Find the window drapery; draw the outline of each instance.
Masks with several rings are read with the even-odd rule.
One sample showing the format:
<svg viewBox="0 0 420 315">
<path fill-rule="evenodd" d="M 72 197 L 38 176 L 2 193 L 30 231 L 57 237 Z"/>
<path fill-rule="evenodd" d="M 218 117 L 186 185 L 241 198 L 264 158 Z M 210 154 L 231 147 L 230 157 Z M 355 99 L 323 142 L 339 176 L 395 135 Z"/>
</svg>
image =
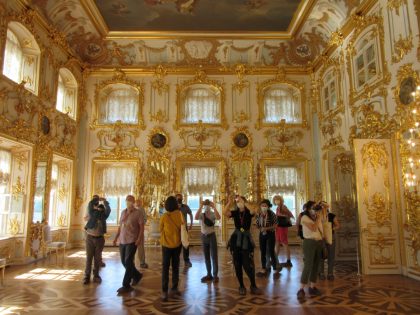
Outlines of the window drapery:
<svg viewBox="0 0 420 315">
<path fill-rule="evenodd" d="M 64 102 L 65 88 L 63 81 L 63 79 L 61 75 L 59 75 L 58 83 L 57 94 L 56 109 L 60 111 L 65 113 L 65 106 Z"/>
<path fill-rule="evenodd" d="M 98 169 L 95 188 L 95 192 L 109 196 L 119 196 L 133 194 L 135 189 L 136 177 L 136 169 L 134 165 L 111 166 L 112 165 Z"/>
<path fill-rule="evenodd" d="M 6 193 L 9 185 L 11 169 L 11 153 L 8 151 L 4 150 L 0 150 L 0 193 Z"/>
<path fill-rule="evenodd" d="M 190 88 L 186 94 L 184 106 L 184 116 L 181 122 L 188 123 L 198 123 L 200 119 L 204 123 L 221 123 L 220 114 L 220 96 L 218 92 L 213 91 L 209 88 Z"/>
<path fill-rule="evenodd" d="M 184 169 L 184 174 L 183 191 L 191 195 L 214 195 L 217 190 L 218 177 L 218 173 L 216 167 L 189 167 Z"/>
<path fill-rule="evenodd" d="M 139 93 L 136 89 L 127 85 L 118 85 L 120 86 L 111 87 L 103 94 L 105 94 L 100 100 L 100 123 L 114 123 L 119 120 L 124 123 L 133 124 L 138 122 Z"/>
<path fill-rule="evenodd" d="M 266 179 L 267 187 L 270 193 L 276 193 L 280 194 L 285 193 L 293 193 L 296 191 L 297 181 L 297 172 L 296 168 L 290 167 L 267 166 L 265 172 L 266 170 Z"/>
<path fill-rule="evenodd" d="M 277 123 L 284 119 L 285 119 L 286 123 L 297 123 L 301 121 L 300 104 L 300 98 L 298 94 L 293 91 L 293 89 L 284 87 L 276 87 L 270 89 L 265 93 L 264 98 L 264 121 L 268 123 Z"/>
<path fill-rule="evenodd" d="M 7 37 L 6 41 L 4 58 L 3 69 L 3 74 L 12 80 L 17 83 L 21 83 L 21 72 L 23 57 L 23 53 L 20 44 L 16 35 L 9 29 L 7 31 Z"/>
</svg>

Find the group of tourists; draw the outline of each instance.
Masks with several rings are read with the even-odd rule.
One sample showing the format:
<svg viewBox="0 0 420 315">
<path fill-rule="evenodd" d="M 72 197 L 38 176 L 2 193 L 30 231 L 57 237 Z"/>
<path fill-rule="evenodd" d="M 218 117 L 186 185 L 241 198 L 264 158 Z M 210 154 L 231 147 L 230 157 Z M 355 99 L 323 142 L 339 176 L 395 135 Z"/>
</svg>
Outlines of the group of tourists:
<svg viewBox="0 0 420 315">
<path fill-rule="evenodd" d="M 265 198 L 257 205 L 249 203 L 243 196 L 232 195 L 223 209 L 223 215 L 233 219 L 235 229 L 227 243 L 231 254 L 236 276 L 239 284 L 239 295 L 246 295 L 247 290 L 243 278 L 243 270 L 249 279 L 251 294 L 260 294 L 261 290 L 257 287 L 255 277 L 267 277 L 273 270 L 273 278 L 278 279 L 282 268 L 291 268 L 292 265 L 288 243 L 288 228 L 293 225 L 294 216 L 284 203 L 284 199 L 280 195 L 273 196 L 274 210 L 271 201 Z M 325 202 L 308 201 L 296 220 L 299 235 L 303 240 L 304 266 L 301 277 L 301 287 L 297 294 L 299 300 L 305 297 L 304 287 L 309 284 L 308 292 L 310 296 L 322 295 L 315 283 L 318 279 L 325 280 L 323 258 L 328 259 L 328 267 L 327 280 L 334 280 L 333 270 L 335 251 L 334 231 L 340 227 L 337 217 L 329 211 L 329 205 Z M 167 301 L 169 297 L 181 294 L 178 288 L 181 250 L 183 253 L 184 266 L 188 268 L 192 266 L 189 256 L 189 246 L 182 246 L 182 234 L 191 230 L 193 222 L 192 210 L 183 202 L 182 194 L 169 196 L 164 203 L 165 211 L 161 217 L 159 226 L 162 251 L 162 300 Z M 135 266 L 136 250 L 141 268 L 147 268 L 144 249 L 144 226 L 146 222 L 146 215 L 140 201 L 129 195 L 126 199 L 126 209 L 122 211 L 117 232 L 113 244 L 119 243 L 120 258 L 125 270 L 121 288 L 117 290 L 119 295 L 133 290 L 133 286 L 139 283 L 143 275 Z M 108 200 L 95 194 L 89 203 L 86 217 L 86 266 L 83 284 L 90 283 L 92 259 L 94 263 L 93 281 L 98 283 L 102 281 L 98 271 L 105 265 L 101 259 L 105 241 L 106 221 L 111 211 Z M 221 217 L 214 203 L 209 200 L 203 200 L 193 219 L 200 221 L 201 238 L 206 269 L 206 274 L 200 279 L 203 283 L 218 282 L 218 251 L 215 224 Z M 251 232 L 252 220 L 254 216 L 259 233 L 259 240 L 261 271 L 255 273 L 254 254 L 255 245 Z M 279 253 L 283 246 L 287 260 L 281 263 L 278 259 Z M 169 292 L 169 271 L 172 267 L 172 282 Z M 188 226 L 188 216 L 191 222 Z M 324 247 L 326 252 L 324 257 Z"/>
</svg>

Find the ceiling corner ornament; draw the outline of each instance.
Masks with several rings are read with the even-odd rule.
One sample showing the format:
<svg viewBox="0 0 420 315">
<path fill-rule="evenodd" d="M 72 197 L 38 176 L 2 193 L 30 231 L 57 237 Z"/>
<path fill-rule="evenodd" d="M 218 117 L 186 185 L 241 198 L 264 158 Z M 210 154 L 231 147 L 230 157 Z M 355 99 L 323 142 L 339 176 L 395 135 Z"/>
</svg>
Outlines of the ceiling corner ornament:
<svg viewBox="0 0 420 315">
<path fill-rule="evenodd" d="M 264 131 L 264 137 L 266 138 L 267 144 L 264 150 L 264 156 L 269 157 L 278 158 L 284 160 L 289 160 L 303 158 L 302 153 L 305 153 L 304 149 L 300 146 L 300 142 L 303 137 L 303 132 L 300 130 L 295 130 L 287 128 L 284 120 L 282 120 L 279 127 L 275 129 L 271 129 Z"/>
<path fill-rule="evenodd" d="M 210 129 L 200 120 L 198 124 L 194 128 L 190 129 L 183 129 L 179 132 L 180 136 L 184 143 L 184 148 L 179 151 L 186 158 L 191 158 L 201 160 L 207 158 L 221 157 L 221 149 L 218 144 L 218 140 L 219 140 L 221 136 L 220 130 Z"/>
<path fill-rule="evenodd" d="M 361 150 L 363 167 L 362 174 L 363 172 L 363 181 L 364 199 L 363 203 L 366 207 L 368 219 L 377 223 L 379 227 L 391 223 L 391 213 L 392 203 L 390 200 L 390 182 L 388 174 L 389 162 L 388 153 L 384 143 L 380 143 L 372 141 L 364 145 Z M 378 186 L 372 183 L 373 179 L 369 175 L 369 169 L 372 169 L 375 180 L 381 175 L 383 178 L 383 192 L 376 192 L 371 195 L 369 193 L 369 187 L 374 187 Z M 380 169 L 383 171 L 380 174 Z"/>
<path fill-rule="evenodd" d="M 286 78 L 286 73 L 284 67 L 281 67 L 277 72 L 274 78 L 266 80 L 262 82 L 257 84 L 257 88 L 258 116 L 255 128 L 256 127 L 257 131 L 263 127 L 275 127 L 279 128 L 302 127 L 309 127 L 306 118 L 306 94 L 304 88 L 304 84 L 296 81 L 290 80 Z M 282 122 L 276 123 L 268 123 L 264 122 L 265 115 L 264 110 L 264 99 L 266 91 L 270 88 L 276 85 L 285 85 L 299 91 L 300 96 L 300 100 L 301 122 L 296 124 L 286 123 L 282 126 Z"/>
<path fill-rule="evenodd" d="M 370 139 L 385 138 L 389 139 L 398 129 L 397 122 L 387 114 L 382 115 L 380 112 L 375 110 L 373 103 L 368 103 L 362 105 L 358 107 L 355 113 L 356 124 L 350 128 L 349 144 L 352 146 L 353 139 Z"/>
<path fill-rule="evenodd" d="M 107 129 L 98 131 L 97 136 L 100 143 L 99 147 L 92 152 L 95 153 L 99 153 L 103 159 L 114 159 L 118 160 L 125 159 L 137 158 L 139 155 L 139 149 L 136 145 L 136 140 L 139 135 L 139 131 L 135 130 L 127 129 L 125 125 L 120 122 L 122 121 L 118 121 L 113 125 L 112 130 Z"/>
</svg>

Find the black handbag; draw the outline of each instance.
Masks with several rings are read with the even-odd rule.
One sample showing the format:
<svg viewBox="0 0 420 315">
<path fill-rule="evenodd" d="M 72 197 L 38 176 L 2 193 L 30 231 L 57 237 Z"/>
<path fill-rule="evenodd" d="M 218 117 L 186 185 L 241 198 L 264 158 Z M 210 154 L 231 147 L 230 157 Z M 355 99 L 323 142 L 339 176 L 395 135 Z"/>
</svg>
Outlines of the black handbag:
<svg viewBox="0 0 420 315">
<path fill-rule="evenodd" d="M 277 216 L 277 226 L 280 227 L 291 227 L 292 225 L 290 219 L 290 218 L 283 216 Z"/>
<path fill-rule="evenodd" d="M 210 227 L 214 226 L 215 222 L 206 217 L 204 213 L 203 215 L 204 217 L 203 221 L 205 225 Z"/>
<path fill-rule="evenodd" d="M 325 260 L 328 258 L 328 253 L 327 244 L 324 240 L 322 243 L 322 248 L 321 257 L 324 261 Z"/>
</svg>

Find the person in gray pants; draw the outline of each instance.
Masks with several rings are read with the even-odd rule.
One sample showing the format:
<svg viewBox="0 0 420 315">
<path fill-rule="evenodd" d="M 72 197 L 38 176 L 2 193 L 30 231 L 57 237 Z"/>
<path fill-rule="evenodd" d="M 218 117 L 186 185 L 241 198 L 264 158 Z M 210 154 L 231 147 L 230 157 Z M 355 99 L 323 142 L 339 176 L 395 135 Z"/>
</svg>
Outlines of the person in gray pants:
<svg viewBox="0 0 420 315">
<path fill-rule="evenodd" d="M 195 216 L 195 220 L 200 220 L 201 228 L 201 236 L 207 272 L 207 275 L 201 278 L 201 282 L 218 282 L 218 261 L 217 246 L 217 242 L 214 225 L 216 220 L 220 220 L 220 215 L 215 206 L 214 203 L 207 199 L 201 203 L 199 208 Z M 212 264 L 213 266 L 213 274 L 212 271 Z"/>
<path fill-rule="evenodd" d="M 105 198 L 101 198 L 97 195 L 94 195 L 92 200 L 88 203 L 88 220 L 85 227 L 86 233 L 86 261 L 85 274 L 83 280 L 83 284 L 87 284 L 90 282 L 90 278 L 92 266 L 92 260 L 94 261 L 93 276 L 93 282 L 100 283 L 103 281 L 99 275 L 99 271 L 102 260 L 102 253 L 105 242 L 104 235 L 106 232 L 106 220 L 109 216 L 111 211 L 109 204 Z"/>
</svg>

